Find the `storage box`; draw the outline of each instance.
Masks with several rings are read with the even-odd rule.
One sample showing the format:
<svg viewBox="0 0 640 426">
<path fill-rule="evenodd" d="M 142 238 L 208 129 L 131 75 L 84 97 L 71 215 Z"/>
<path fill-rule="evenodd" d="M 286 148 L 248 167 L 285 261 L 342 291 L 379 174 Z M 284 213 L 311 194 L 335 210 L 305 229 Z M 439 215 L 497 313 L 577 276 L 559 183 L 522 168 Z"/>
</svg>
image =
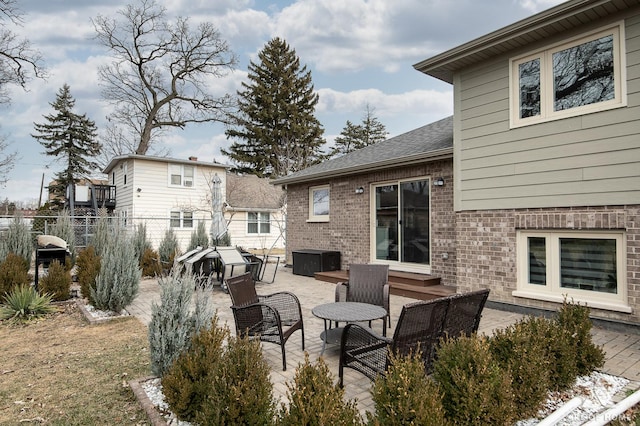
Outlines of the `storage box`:
<svg viewBox="0 0 640 426">
<path fill-rule="evenodd" d="M 313 277 L 316 272 L 333 271 L 340 270 L 341 263 L 339 251 L 332 251 L 312 249 L 292 251 L 293 259 L 293 274 Z"/>
</svg>

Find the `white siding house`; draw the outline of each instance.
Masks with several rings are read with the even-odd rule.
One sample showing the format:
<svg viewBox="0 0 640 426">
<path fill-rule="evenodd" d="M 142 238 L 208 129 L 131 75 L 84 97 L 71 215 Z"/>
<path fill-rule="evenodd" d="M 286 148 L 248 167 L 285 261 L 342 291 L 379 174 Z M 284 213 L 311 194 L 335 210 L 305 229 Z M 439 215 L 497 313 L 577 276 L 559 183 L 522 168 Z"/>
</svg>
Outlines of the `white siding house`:
<svg viewBox="0 0 640 426">
<path fill-rule="evenodd" d="M 113 158 L 104 171 L 108 176 L 109 183 L 116 186 L 116 207 L 114 211 L 128 227 L 132 228 L 139 223 L 147 223 L 147 236 L 156 250 L 166 231 L 170 227 L 174 229 L 183 250 L 187 248 L 192 231 L 196 229 L 199 221 L 205 221 L 208 230 L 211 218 L 211 200 L 212 178 L 217 174 L 222 182 L 223 200 L 226 183 L 226 173 L 229 166 L 223 164 L 198 161 L 194 156 L 187 160 L 180 159 L 131 154 Z"/>
</svg>

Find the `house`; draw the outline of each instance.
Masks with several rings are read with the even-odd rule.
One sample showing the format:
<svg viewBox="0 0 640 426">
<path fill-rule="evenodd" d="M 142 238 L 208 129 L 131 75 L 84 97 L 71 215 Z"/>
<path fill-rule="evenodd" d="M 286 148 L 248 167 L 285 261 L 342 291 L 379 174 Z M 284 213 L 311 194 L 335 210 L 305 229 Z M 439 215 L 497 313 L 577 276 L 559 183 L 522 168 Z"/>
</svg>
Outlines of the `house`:
<svg viewBox="0 0 640 426">
<path fill-rule="evenodd" d="M 288 185 L 288 250 L 310 247 L 342 250 L 344 267 L 353 261 L 384 262 L 397 269 L 419 270 L 440 276 L 459 291 L 491 288 L 491 302 L 540 309 L 556 309 L 565 297 L 588 304 L 594 317 L 621 323 L 640 324 L 640 86 L 640 3 L 621 0 L 571 0 L 414 65 L 418 71 L 454 85 L 454 115 L 451 120 L 452 150 L 448 158 L 432 161 L 414 157 L 414 151 L 407 152 L 405 165 L 398 158 L 395 167 L 372 170 L 373 161 L 358 161 L 360 153 L 333 160 L 342 163 L 341 169 L 328 162 L 276 181 Z M 406 230 L 422 224 L 421 245 L 430 247 L 428 264 L 409 265 L 416 260 L 409 244 L 416 236 Z M 414 202 L 400 208 L 405 193 L 415 198 L 416 179 L 430 189 L 422 195 L 422 216 Z M 386 193 L 404 194 L 388 201 Z M 444 200 L 448 195 L 452 209 L 448 211 Z M 424 147 L 434 139 L 424 135 Z M 347 232 L 349 220 L 356 230 Z M 400 235 L 392 234 L 395 225 Z"/>
<path fill-rule="evenodd" d="M 229 173 L 226 177 L 226 195 L 225 218 L 228 224 L 228 231 L 233 244 L 244 248 L 262 250 L 266 252 L 274 248 L 283 249 L 285 244 L 285 229 L 284 225 L 285 193 L 281 186 L 273 185 L 266 179 L 260 178 L 254 175 L 240 175 Z"/>
<path fill-rule="evenodd" d="M 197 157 L 190 157 L 189 160 L 131 154 L 114 157 L 103 171 L 109 176 L 109 182 L 117 188 L 114 212 L 125 225 L 133 229 L 139 223 L 145 223 L 147 227 L 147 235 L 153 247 L 157 249 L 168 228 L 173 228 L 183 251 L 187 248 L 192 233 L 197 227 L 199 221 L 204 221 L 208 230 L 211 224 L 212 180 L 216 173 L 221 181 L 223 200 L 226 181 L 226 173 L 229 166 L 223 164 L 198 161 Z"/>
<path fill-rule="evenodd" d="M 51 181 L 48 186 L 48 202 L 57 202 L 65 205 L 70 210 L 72 215 L 80 215 L 94 213 L 99 209 L 104 208 L 110 213 L 115 206 L 115 186 L 109 185 L 106 180 L 80 178 L 74 186 L 72 199 L 67 200 L 58 193 L 52 190 L 58 184 L 58 180 Z M 67 199 L 70 195 L 70 191 L 67 188 Z"/>
<path fill-rule="evenodd" d="M 287 185 L 287 259 L 293 259 L 292 252 L 309 249 L 340 251 L 342 268 L 346 269 L 350 263 L 388 263 L 391 269 L 437 275 L 443 285 L 455 286 L 455 217 L 453 211 L 453 117 L 448 117 L 439 121 L 275 180 L 276 184 Z"/>
</svg>

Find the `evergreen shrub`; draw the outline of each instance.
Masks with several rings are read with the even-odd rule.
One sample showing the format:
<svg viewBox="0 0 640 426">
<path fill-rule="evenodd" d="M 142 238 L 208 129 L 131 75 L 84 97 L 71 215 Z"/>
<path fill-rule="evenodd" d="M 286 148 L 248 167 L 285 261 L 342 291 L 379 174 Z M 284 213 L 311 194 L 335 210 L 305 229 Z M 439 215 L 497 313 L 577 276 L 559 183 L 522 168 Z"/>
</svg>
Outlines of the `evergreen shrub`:
<svg viewBox="0 0 640 426">
<path fill-rule="evenodd" d="M 205 224 L 203 221 L 199 221 L 196 229 L 193 230 L 191 234 L 190 241 L 188 246 L 187 251 L 189 251 L 198 247 L 207 248 L 209 245 L 209 238 L 207 232 L 205 228 Z"/>
<path fill-rule="evenodd" d="M 241 337 L 234 336 L 229 338 L 222 357 L 222 361 L 216 365 L 215 370 L 211 375 L 211 388 L 204 401 L 201 410 L 196 417 L 196 423 L 202 426 L 217 425 L 268 425 L 273 424 L 275 411 L 275 401 L 273 397 L 273 386 L 269 378 L 270 368 L 264 357 L 260 341 L 256 339 L 252 340 L 245 336 Z"/>
<path fill-rule="evenodd" d="M 445 414 L 443 403 L 443 394 L 437 383 L 425 374 L 424 364 L 419 354 L 409 354 L 405 356 L 390 353 L 390 365 L 385 376 L 379 376 L 375 381 L 371 391 L 372 397 L 375 407 L 375 413 L 367 412 L 368 425 L 391 425 L 395 426 L 408 425 L 440 426 L 448 424 Z"/>
<path fill-rule="evenodd" d="M 30 283 L 30 278 L 28 274 L 28 266 L 24 258 L 10 251 L 0 265 L 0 298 L 6 294 L 12 292 L 17 287 L 21 285 L 26 285 Z"/>
<path fill-rule="evenodd" d="M 144 270 L 144 266 L 143 261 L 145 252 L 152 249 L 151 243 L 147 239 L 146 228 L 146 224 L 139 223 L 136 228 L 133 239 L 136 257 L 138 260 L 141 268 Z M 143 270 L 143 275 L 145 275 Z"/>
<path fill-rule="evenodd" d="M 589 307 L 578 303 L 569 302 L 565 299 L 557 315 L 556 320 L 559 326 L 563 329 L 567 330 L 569 340 L 568 344 L 575 348 L 575 359 L 578 376 L 587 375 L 604 365 L 605 359 L 605 353 L 602 347 L 594 344 L 591 333 L 592 323 L 589 316 L 590 312 Z"/>
<path fill-rule="evenodd" d="M 49 265 L 47 273 L 39 280 L 39 284 L 43 292 L 46 293 L 51 294 L 53 301 L 62 301 L 70 299 L 70 288 L 72 281 L 70 271 L 62 264 L 58 261 L 54 259 Z"/>
<path fill-rule="evenodd" d="M 95 305 L 95 301 L 91 298 L 92 288 L 94 292 L 96 288 L 96 280 L 100 270 L 101 258 L 97 255 L 94 247 L 91 245 L 80 251 L 76 260 L 76 271 L 78 282 L 81 288 L 81 293 L 83 297 L 88 299 L 90 305 Z"/>
<path fill-rule="evenodd" d="M 154 277 L 162 275 L 162 266 L 160 262 L 159 255 L 156 251 L 151 248 L 147 248 L 144 252 L 141 259 L 140 264 L 142 271 L 142 276 L 149 277 Z"/>
<path fill-rule="evenodd" d="M 355 400 L 344 401 L 344 389 L 339 386 L 323 359 L 319 358 L 315 364 L 310 363 L 308 353 L 305 352 L 305 361 L 297 367 L 293 383 L 287 383 L 287 399 L 289 404 L 282 403 L 278 415 L 276 424 L 284 426 L 311 425 L 363 425 Z"/>
<path fill-rule="evenodd" d="M 105 252 L 111 238 L 113 231 L 114 225 L 113 227 L 111 223 L 111 219 L 105 211 L 101 211 L 96 222 L 93 236 L 91 245 L 93 245 L 95 249 L 96 254 L 101 257 L 105 256 Z"/>
<path fill-rule="evenodd" d="M 174 259 L 179 249 L 179 244 L 175 233 L 172 228 L 166 230 L 164 235 L 160 243 L 158 250 L 159 257 L 164 269 L 168 270 L 172 268 Z"/>
<path fill-rule="evenodd" d="M 159 304 L 152 303 L 152 313 L 148 331 L 152 372 L 159 377 L 163 377 L 180 353 L 188 348 L 193 334 L 210 323 L 212 316 L 208 294 L 196 291 L 195 309 L 191 312 L 190 308 L 195 286 L 195 279 L 191 273 L 182 273 L 180 267 L 174 267 L 168 276 L 159 278 L 158 282 L 161 290 Z"/>
<path fill-rule="evenodd" d="M 491 353 L 503 370 L 510 371 L 517 409 L 521 417 L 534 417 L 546 400 L 551 383 L 550 374 L 552 368 L 548 354 L 549 343 L 545 337 L 549 319 L 531 316 L 501 330 L 496 330 L 489 340 Z"/>
<path fill-rule="evenodd" d="M 0 261 L 5 260 L 9 253 L 12 253 L 19 256 L 24 260 L 26 271 L 28 271 L 31 264 L 34 250 L 34 242 L 31 235 L 29 227 L 20 214 L 13 217 L 3 238 L 0 242 Z"/>
<path fill-rule="evenodd" d="M 195 333 L 189 347 L 179 354 L 174 362 L 168 369 L 161 379 L 162 386 L 165 399 L 171 410 L 181 420 L 191 422 L 195 420 L 197 414 L 202 408 L 202 404 L 209 394 L 214 379 L 210 376 L 216 373 L 219 366 L 223 361 L 223 346 L 229 336 L 228 328 L 217 327 L 217 317 L 214 318 L 210 327 L 203 327 L 199 332 Z"/>
<path fill-rule="evenodd" d="M 97 277 L 95 290 L 91 290 L 91 297 L 94 301 L 96 308 L 107 311 L 120 312 L 133 301 L 139 290 L 139 284 L 141 277 L 141 271 L 138 264 L 132 239 L 128 237 L 122 229 L 116 227 L 101 256 L 101 266 Z"/>
<path fill-rule="evenodd" d="M 475 335 L 468 337 L 464 336 L 443 341 L 439 347 L 434 365 L 433 376 L 443 393 L 443 404 L 447 418 L 453 423 L 469 425 L 485 425 L 489 424 L 502 425 L 512 424 L 518 417 L 510 372 L 501 368 L 497 361 L 493 357 L 490 350 L 488 338 Z"/>
</svg>

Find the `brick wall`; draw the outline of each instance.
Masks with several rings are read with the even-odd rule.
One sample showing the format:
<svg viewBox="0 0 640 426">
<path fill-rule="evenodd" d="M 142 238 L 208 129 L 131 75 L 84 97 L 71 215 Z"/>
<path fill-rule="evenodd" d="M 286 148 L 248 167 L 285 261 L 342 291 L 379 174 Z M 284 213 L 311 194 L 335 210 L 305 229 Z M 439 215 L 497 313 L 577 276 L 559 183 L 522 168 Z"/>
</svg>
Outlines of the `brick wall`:
<svg viewBox="0 0 640 426">
<path fill-rule="evenodd" d="M 431 186 L 431 228 L 432 274 L 441 277 L 443 284 L 455 285 L 456 262 L 455 243 L 455 215 L 453 211 L 453 195 L 452 164 L 451 160 L 442 160 L 432 162 L 352 176 L 309 184 L 289 185 L 287 191 L 287 258 L 290 263 L 292 258 L 291 251 L 306 249 L 317 249 L 336 250 L 341 252 L 341 261 L 343 270 L 350 263 L 370 263 L 370 184 L 419 177 L 444 178 L 445 184 L 440 187 Z M 309 187 L 330 184 L 330 222 L 308 223 L 309 214 Z M 357 187 L 364 187 L 364 194 L 354 194 Z M 442 253 L 448 253 L 448 259 L 443 259 Z"/>
<path fill-rule="evenodd" d="M 490 300 L 544 309 L 557 309 L 557 304 L 530 299 L 512 297 L 511 293 L 517 288 L 516 250 L 516 230 L 533 230 L 537 229 L 562 230 L 626 230 L 627 279 L 628 301 L 633 310 L 632 314 L 617 313 L 610 311 L 592 309 L 592 314 L 599 318 L 636 323 L 640 322 L 640 220 L 640 205 L 629 206 L 539 209 L 476 211 L 457 212 L 456 216 L 457 230 L 457 277 L 458 291 L 467 291 L 483 288 L 491 288 Z"/>
</svg>

